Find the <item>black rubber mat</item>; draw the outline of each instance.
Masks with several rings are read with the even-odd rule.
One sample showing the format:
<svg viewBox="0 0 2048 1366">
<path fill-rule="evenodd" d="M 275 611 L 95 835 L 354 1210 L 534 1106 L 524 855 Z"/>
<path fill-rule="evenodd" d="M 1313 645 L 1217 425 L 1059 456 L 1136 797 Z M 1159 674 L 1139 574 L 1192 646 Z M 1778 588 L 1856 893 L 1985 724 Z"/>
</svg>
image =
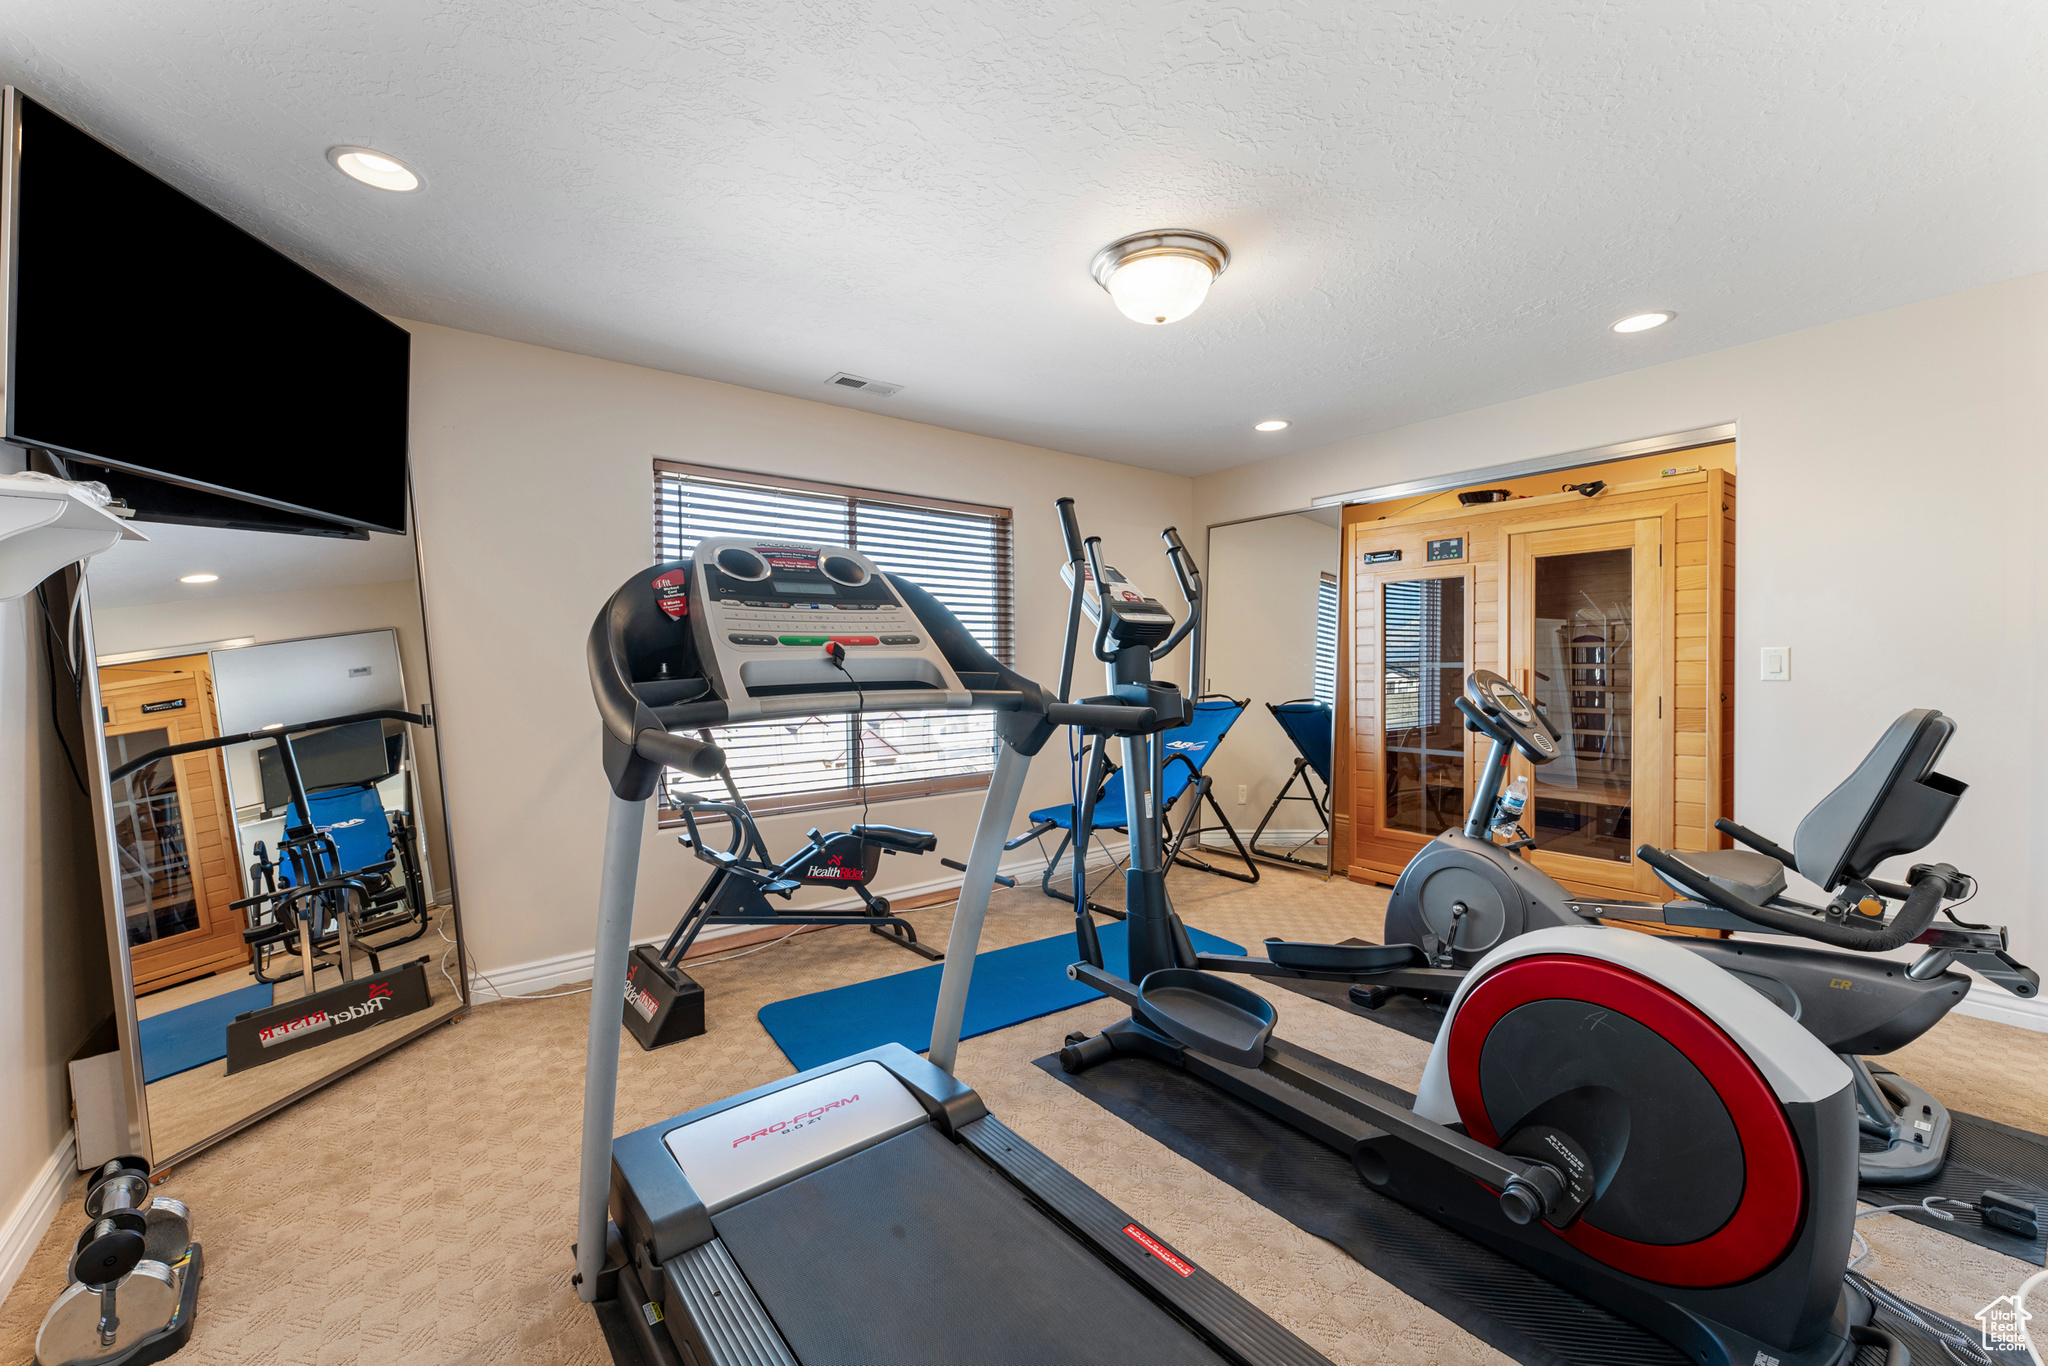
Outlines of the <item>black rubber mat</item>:
<svg viewBox="0 0 2048 1366">
<path fill-rule="evenodd" d="M 1299 1227 L 1336 1244 L 1373 1273 L 1525 1366 L 1679 1366 L 1689 1358 L 1639 1326 L 1363 1185 L 1345 1156 L 1178 1069 L 1143 1058 L 1118 1056 L 1077 1076 L 1069 1076 L 1050 1055 L 1035 1062 L 1043 1071 Z M 1899 1334 L 1913 1350 L 1915 1363 L 1949 1363 L 1936 1334 L 1946 1332 L 1978 1342 L 1973 1329 L 1910 1303 L 1899 1313 L 1880 1302 L 1878 1325 Z M 1406 1104 L 1413 1098 L 1389 1085 L 1339 1067 L 1346 1079 Z M 1883 1366 L 1883 1352 L 1863 1348 L 1853 1366 Z M 2023 1354 L 1990 1356 L 1997 1366 L 2026 1366 Z"/>
<path fill-rule="evenodd" d="M 1433 1043 L 1447 1011 L 1442 1004 L 1430 1003 L 1409 995 L 1396 995 L 1378 1009 L 1368 1010 L 1353 1003 L 1349 997 L 1350 983 L 1263 977 L 1261 980 L 1313 999 L 1319 1000 L 1355 1015 L 1392 1028 L 1426 1043 Z M 1348 938 L 1339 942 L 1346 945 L 1365 945 L 1374 942 L 1357 938 Z"/>
<path fill-rule="evenodd" d="M 1684 1366 L 1686 1355 L 1626 1320 L 1364 1186 L 1346 1157 L 1178 1069 L 1135 1057 L 1116 1057 L 1077 1076 L 1068 1076 L 1050 1056 L 1036 1064 L 1096 1103 L 1305 1230 L 1337 1244 L 1367 1269 L 1527 1366 Z"/>
<path fill-rule="evenodd" d="M 2003 1192 L 2036 1205 L 2048 1220 L 2048 1138 L 1973 1115 L 1950 1111 L 1952 1124 L 1949 1153 L 1942 1170 L 1932 1179 L 1914 1184 L 1861 1188 L 1859 1198 L 1870 1205 L 1914 1204 L 1936 1195 L 1975 1204 L 1988 1189 Z M 2036 1265 L 2044 1265 L 2044 1238 L 2025 1239 L 1985 1225 L 1974 1211 L 1949 1208 L 1955 1219 L 1944 1220 L 1914 1212 L 1901 1212 L 1897 1216 Z"/>
</svg>

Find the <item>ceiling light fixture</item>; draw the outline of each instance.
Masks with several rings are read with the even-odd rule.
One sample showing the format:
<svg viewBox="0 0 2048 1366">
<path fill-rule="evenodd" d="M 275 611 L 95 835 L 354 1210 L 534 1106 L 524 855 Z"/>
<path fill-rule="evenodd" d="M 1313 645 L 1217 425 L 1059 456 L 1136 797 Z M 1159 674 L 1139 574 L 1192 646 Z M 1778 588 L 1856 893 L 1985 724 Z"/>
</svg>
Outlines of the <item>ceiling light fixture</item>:
<svg viewBox="0 0 2048 1366">
<path fill-rule="evenodd" d="M 1203 303 L 1211 283 L 1229 266 L 1230 254 L 1224 244 L 1213 236 L 1190 229 L 1144 231 L 1121 238 L 1098 251 L 1091 262 L 1090 275 L 1111 297 L 1123 315 L 1146 325 L 1166 324 L 1185 318 Z"/>
<path fill-rule="evenodd" d="M 1613 324 L 1611 330 L 1617 333 L 1634 333 L 1649 330 L 1669 322 L 1676 314 L 1667 310 L 1634 315 L 1623 319 Z"/>
<path fill-rule="evenodd" d="M 211 583 L 218 581 L 219 576 L 211 573 L 195 573 L 180 577 L 179 582 L 190 585 L 195 585 Z"/>
<path fill-rule="evenodd" d="M 413 192 L 421 187 L 423 180 L 413 169 L 395 158 L 369 148 L 343 145 L 330 148 L 326 156 L 336 168 L 354 180 L 379 189 L 397 193 Z"/>
<path fill-rule="evenodd" d="M 1289 421 L 1276 419 L 1256 423 L 1254 429 L 1259 432 L 1275 432 L 1286 429 L 1290 425 Z"/>
</svg>

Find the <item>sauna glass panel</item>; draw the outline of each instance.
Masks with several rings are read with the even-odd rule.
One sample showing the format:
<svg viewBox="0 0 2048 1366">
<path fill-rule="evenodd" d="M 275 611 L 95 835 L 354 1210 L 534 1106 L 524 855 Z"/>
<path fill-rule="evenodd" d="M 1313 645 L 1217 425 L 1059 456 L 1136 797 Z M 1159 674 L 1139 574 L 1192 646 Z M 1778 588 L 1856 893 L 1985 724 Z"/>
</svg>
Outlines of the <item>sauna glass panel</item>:
<svg viewBox="0 0 2048 1366">
<path fill-rule="evenodd" d="M 189 846 L 183 823 L 175 761 L 164 758 L 113 785 L 113 823 L 129 942 L 135 945 L 163 940 L 201 928 Z M 159 729 L 105 737 L 109 767 L 115 769 L 133 758 L 170 744 L 168 730 Z"/>
<path fill-rule="evenodd" d="M 1384 583 L 1383 588 L 1384 663 L 1382 701 L 1386 787 L 1383 827 L 1430 836 L 1462 824 L 1466 760 L 1461 716 L 1453 706 L 1464 682 L 1465 584 L 1459 577 Z"/>
<path fill-rule="evenodd" d="M 1633 723 L 1632 706 L 1633 570 L 1631 549 L 1614 549 L 1534 558 L 1533 690 L 1565 737 L 1559 759 L 1535 769 L 1534 818 L 1524 823 L 1539 849 L 1623 863 L 1631 858 Z"/>
</svg>

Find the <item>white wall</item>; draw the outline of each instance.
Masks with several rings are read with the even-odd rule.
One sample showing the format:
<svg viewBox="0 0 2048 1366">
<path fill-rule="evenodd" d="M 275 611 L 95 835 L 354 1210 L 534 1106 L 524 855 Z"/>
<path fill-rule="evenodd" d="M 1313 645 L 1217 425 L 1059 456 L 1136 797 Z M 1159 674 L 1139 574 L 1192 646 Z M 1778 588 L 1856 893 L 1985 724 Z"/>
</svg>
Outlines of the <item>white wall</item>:
<svg viewBox="0 0 2048 1366">
<path fill-rule="evenodd" d="M 398 633 L 400 658 L 409 703 L 414 709 L 429 701 L 427 652 L 417 583 L 407 580 L 271 593 L 189 599 L 127 607 L 95 609 L 92 616 L 97 650 L 103 656 L 251 636 L 261 643 L 390 627 Z M 420 828 L 436 890 L 450 886 L 442 821 L 439 761 L 433 737 L 416 735 L 413 750 L 418 757 L 422 802 Z"/>
<path fill-rule="evenodd" d="M 102 909 L 95 875 L 91 816 L 56 738 L 39 609 L 32 597 L 0 603 L 0 1095 L 7 1099 L 0 1111 L 0 1295 L 6 1294 L 73 1174 L 51 1165 L 70 1133 L 67 1063 L 94 1027 L 112 1012 Z M 22 468 L 14 451 L 0 447 L 0 473 Z M 83 768 L 75 720 L 67 715 L 74 754 Z M 60 705 L 69 706 L 68 685 L 59 691 Z"/>
<path fill-rule="evenodd" d="M 1220 691 L 1252 702 L 1206 769 L 1215 781 L 1214 794 L 1225 813 L 1246 841 L 1292 770 L 1298 752 L 1265 706 L 1312 695 L 1317 596 L 1321 575 L 1338 571 L 1340 528 L 1297 514 L 1214 527 L 1208 537 L 1205 691 Z M 1319 828 L 1312 808 L 1290 800 L 1275 816 L 1271 831 L 1307 831 Z M 1238 785 L 1247 787 L 1247 801 L 1237 803 Z M 1290 795 L 1302 796 L 1305 789 L 1297 782 Z"/>
<path fill-rule="evenodd" d="M 413 341 L 412 458 L 451 825 L 468 942 L 484 971 L 589 953 L 607 797 L 599 761 L 599 727 L 584 664 L 584 640 L 600 606 L 630 574 L 652 562 L 652 460 L 663 458 L 1007 506 L 1015 509 L 1018 666 L 1028 674 L 1055 681 L 1065 605 L 1054 498 L 1075 495 L 1087 531 L 1103 536 L 1108 558 L 1173 601 L 1157 534 L 1165 524 L 1193 525 L 1187 479 L 786 397 L 410 322 Z M 671 926 L 698 885 L 703 864 L 649 829 L 635 933 L 649 937 Z M 979 793 L 888 803 L 875 818 L 936 830 L 942 853 L 963 859 L 980 803 Z M 1054 744 L 1034 770 L 1022 808 L 1065 799 L 1063 752 Z M 805 828 L 848 820 L 846 812 L 811 812 L 762 822 L 771 850 L 791 850 Z M 934 857 L 888 860 L 885 872 L 899 884 L 944 876 Z"/>
<path fill-rule="evenodd" d="M 1891 718 L 1911 706 L 1935 706 L 1959 720 L 1942 769 L 1973 786 L 1933 853 L 1982 878 L 1984 893 L 1967 914 L 2012 924 L 2018 957 L 2048 967 L 2048 799 L 2048 722 L 2041 713 L 2048 677 L 2048 538 L 2042 527 L 2048 489 L 2048 274 L 1928 301 L 1198 478 L 1197 519 L 1206 524 L 1299 507 L 1320 495 L 1734 421 L 1738 424 L 1736 819 L 1784 840 L 1802 813 L 1853 767 Z M 1790 682 L 1758 682 L 1757 651 L 1764 644 L 1792 647 Z"/>
</svg>

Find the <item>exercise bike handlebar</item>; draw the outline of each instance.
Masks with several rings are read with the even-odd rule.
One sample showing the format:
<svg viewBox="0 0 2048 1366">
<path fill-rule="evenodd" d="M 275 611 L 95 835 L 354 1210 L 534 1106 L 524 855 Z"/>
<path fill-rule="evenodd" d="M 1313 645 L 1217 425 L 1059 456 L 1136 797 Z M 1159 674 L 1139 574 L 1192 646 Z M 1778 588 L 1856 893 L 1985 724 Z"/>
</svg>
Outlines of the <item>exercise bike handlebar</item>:
<svg viewBox="0 0 2048 1366">
<path fill-rule="evenodd" d="M 1637 849 L 1636 856 L 1666 878 L 1704 901 L 1762 927 L 1817 940 L 1830 946 L 1864 952 L 1885 952 L 1910 944 L 1929 928 L 1956 873 L 1949 864 L 1928 865 L 1915 870 L 1918 874 L 1897 914 L 1886 924 L 1868 928 L 1755 904 L 1717 885 L 1679 860 L 1646 844 Z"/>
</svg>

